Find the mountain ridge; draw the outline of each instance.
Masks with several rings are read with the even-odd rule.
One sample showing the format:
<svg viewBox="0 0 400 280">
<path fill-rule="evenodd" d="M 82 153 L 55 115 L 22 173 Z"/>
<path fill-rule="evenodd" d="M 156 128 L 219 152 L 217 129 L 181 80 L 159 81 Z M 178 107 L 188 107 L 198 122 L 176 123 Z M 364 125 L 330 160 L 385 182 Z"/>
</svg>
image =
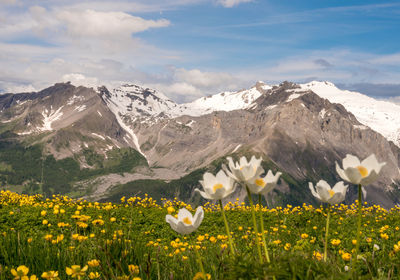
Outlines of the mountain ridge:
<svg viewBox="0 0 400 280">
<path fill-rule="evenodd" d="M 287 82 L 272 86 L 259 82 L 253 87 L 236 92 L 226 92 L 185 104 L 177 104 L 157 91 L 130 84 L 124 84 L 116 89 L 101 87 L 95 90 L 83 87 L 76 87 L 68 83 L 56 85 L 34 94 L 0 96 L 0 141 L 7 135 L 13 135 L 26 146 L 37 145 L 43 147 L 42 155 L 55 157 L 56 163 L 61 160 L 72 162 L 88 175 L 75 175 L 84 181 L 70 181 L 65 188 L 90 198 L 103 199 L 113 193 L 113 189 L 122 182 L 133 187 L 128 181 L 161 179 L 169 180 L 187 176 L 208 167 L 214 161 L 220 161 L 228 155 L 235 155 L 255 153 L 261 155 L 278 170 L 285 171 L 294 181 L 315 180 L 325 175 L 331 183 L 338 179 L 334 172 L 334 162 L 350 153 L 365 157 L 374 152 L 381 161 L 386 160 L 388 164 L 381 180 L 369 189 L 370 198 L 388 207 L 397 201 L 393 196 L 400 186 L 400 148 L 361 122 L 345 106 L 320 96 L 338 90 L 334 85 L 326 82 L 316 82 L 304 85 Z M 282 182 L 284 190 L 278 195 L 296 194 L 301 196 L 302 191 L 299 183 L 287 185 Z M 5 182 L 17 167 L 5 157 L 2 162 L 0 149 L 0 165 L 5 165 L 4 178 Z M 196 184 L 189 179 L 178 182 L 191 182 L 190 187 Z M 61 167 L 60 172 L 73 172 Z M 134 188 L 145 188 L 145 186 L 135 184 Z M 28 129 L 28 123 L 37 129 Z M 123 172 L 118 176 L 114 174 L 119 170 Z M 123 166 L 124 162 L 129 163 L 128 168 Z M 36 176 L 34 184 L 40 184 Z M 137 155 L 129 149 L 137 151 Z"/>
</svg>

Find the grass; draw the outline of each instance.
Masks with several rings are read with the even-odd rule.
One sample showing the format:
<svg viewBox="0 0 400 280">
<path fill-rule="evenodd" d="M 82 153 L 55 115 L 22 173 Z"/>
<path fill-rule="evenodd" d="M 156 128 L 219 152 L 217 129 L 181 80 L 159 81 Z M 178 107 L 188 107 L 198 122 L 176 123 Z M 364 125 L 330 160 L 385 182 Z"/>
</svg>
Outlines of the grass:
<svg viewBox="0 0 400 280">
<path fill-rule="evenodd" d="M 102 279 L 132 279 L 137 276 L 143 279 L 191 279 L 200 271 L 193 245 L 198 247 L 206 272 L 214 279 L 272 279 L 273 275 L 277 279 L 351 279 L 356 276 L 351 271 L 351 261 L 345 257 L 355 249 L 356 205 L 337 205 L 332 208 L 327 262 L 322 261 L 325 233 L 326 209 L 309 205 L 268 208 L 257 206 L 257 211 L 263 211 L 266 239 L 272 263 L 259 263 L 255 243 L 255 235 L 252 227 L 250 207 L 237 202 L 228 204 L 225 209 L 238 255 L 234 258 L 230 252 L 219 205 L 204 204 L 205 217 L 198 230 L 187 236 L 178 235 L 164 220 L 169 210 L 174 216 L 179 208 L 186 207 L 191 210 L 191 206 L 177 200 L 168 201 L 163 199 L 158 202 L 147 196 L 122 199 L 121 203 L 94 203 L 56 196 L 51 199 L 44 199 L 39 196 L 20 195 L 3 190 L 0 194 L 0 279 L 13 279 L 11 269 L 23 265 L 29 267 L 29 275 L 41 276 L 45 271 L 58 271 L 60 279 L 72 279 L 66 273 L 66 268 L 75 265 L 86 266 L 89 260 L 97 259 L 100 266 L 90 267 L 79 279 L 88 279 L 97 272 Z M 400 207 L 386 210 L 376 205 L 363 205 L 362 235 L 360 245 L 361 256 L 358 261 L 357 274 L 359 279 L 397 279 L 400 268 Z M 135 271 L 129 265 L 137 265 L 140 271 Z"/>
</svg>

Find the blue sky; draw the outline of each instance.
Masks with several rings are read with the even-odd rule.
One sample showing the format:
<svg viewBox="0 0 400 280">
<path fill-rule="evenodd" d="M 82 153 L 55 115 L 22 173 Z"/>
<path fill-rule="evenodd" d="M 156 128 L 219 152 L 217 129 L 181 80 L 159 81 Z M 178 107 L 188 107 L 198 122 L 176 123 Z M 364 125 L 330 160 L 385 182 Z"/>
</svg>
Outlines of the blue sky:
<svg viewBox="0 0 400 280">
<path fill-rule="evenodd" d="M 129 81 L 161 90 L 175 101 L 183 102 L 224 90 L 236 90 L 248 87 L 260 80 L 270 83 L 278 83 L 282 81 L 306 82 L 312 80 L 328 80 L 342 87 L 361 91 L 379 98 L 400 98 L 400 1 L 308 1 L 285 0 L 281 1 L 245 0 L 140 0 L 136 1 L 118 0 L 111 1 L 45 0 L 0 0 L 0 91 L 10 91 L 39 90 L 56 82 L 71 80 L 75 84 L 98 85 L 102 84 L 111 85 Z"/>
</svg>

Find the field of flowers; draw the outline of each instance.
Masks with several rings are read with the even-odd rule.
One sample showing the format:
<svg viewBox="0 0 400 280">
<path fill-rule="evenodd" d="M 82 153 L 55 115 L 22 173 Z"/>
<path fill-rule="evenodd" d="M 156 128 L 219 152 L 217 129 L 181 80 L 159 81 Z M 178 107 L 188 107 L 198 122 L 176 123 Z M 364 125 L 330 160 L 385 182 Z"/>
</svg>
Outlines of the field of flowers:
<svg viewBox="0 0 400 280">
<path fill-rule="evenodd" d="M 158 202 L 149 197 L 122 198 L 119 204 L 89 202 L 58 196 L 45 199 L 40 196 L 21 195 L 8 191 L 0 191 L 0 279 L 203 279 L 398 279 L 400 271 L 400 208 L 385 210 L 379 206 L 357 203 L 350 205 L 339 204 L 345 187 L 341 182 L 331 189 L 322 182 L 310 187 L 314 195 L 326 203 L 316 208 L 310 205 L 277 207 L 270 209 L 259 204 L 253 204 L 253 200 L 262 197 L 254 195 L 275 182 L 279 174 L 262 177 L 258 173 L 253 185 L 246 185 L 249 194 L 248 203 L 229 203 L 221 208 L 222 203 L 214 204 L 209 203 L 197 208 L 195 216 L 193 207 L 177 200 L 171 201 L 163 200 Z M 204 188 L 203 196 L 219 195 L 219 200 L 232 192 L 233 182 L 226 176 L 230 170 L 216 175 L 205 175 L 202 184 Z M 239 165 L 229 168 L 237 181 L 246 180 L 246 169 Z M 258 163 L 245 161 L 242 165 L 253 165 Z M 361 176 L 367 172 L 359 167 Z M 249 172 L 259 172 L 251 166 Z"/>
</svg>

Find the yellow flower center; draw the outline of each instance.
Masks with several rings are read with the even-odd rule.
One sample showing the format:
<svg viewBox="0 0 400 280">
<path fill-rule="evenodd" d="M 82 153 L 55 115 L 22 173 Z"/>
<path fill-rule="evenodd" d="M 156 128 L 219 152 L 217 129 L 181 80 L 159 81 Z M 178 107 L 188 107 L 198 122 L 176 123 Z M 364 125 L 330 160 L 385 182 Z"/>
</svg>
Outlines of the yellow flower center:
<svg viewBox="0 0 400 280">
<path fill-rule="evenodd" d="M 330 196 L 330 197 L 334 197 L 332 196 L 336 193 L 332 190 L 327 191 L 329 192 Z"/>
<path fill-rule="evenodd" d="M 188 225 L 192 225 L 192 222 L 190 218 L 189 217 L 185 217 L 183 220 L 184 223 Z"/>
<path fill-rule="evenodd" d="M 223 188 L 223 185 L 219 183 L 220 184 L 216 184 L 213 186 L 213 190 L 215 194 L 216 190 Z"/>
<path fill-rule="evenodd" d="M 265 183 L 263 179 L 261 178 L 259 178 L 255 180 L 255 184 L 260 187 L 264 187 L 265 185 Z"/>
<path fill-rule="evenodd" d="M 368 171 L 365 167 L 361 166 L 357 166 L 359 167 L 356 167 L 359 171 L 361 175 L 363 178 L 368 176 Z"/>
</svg>

